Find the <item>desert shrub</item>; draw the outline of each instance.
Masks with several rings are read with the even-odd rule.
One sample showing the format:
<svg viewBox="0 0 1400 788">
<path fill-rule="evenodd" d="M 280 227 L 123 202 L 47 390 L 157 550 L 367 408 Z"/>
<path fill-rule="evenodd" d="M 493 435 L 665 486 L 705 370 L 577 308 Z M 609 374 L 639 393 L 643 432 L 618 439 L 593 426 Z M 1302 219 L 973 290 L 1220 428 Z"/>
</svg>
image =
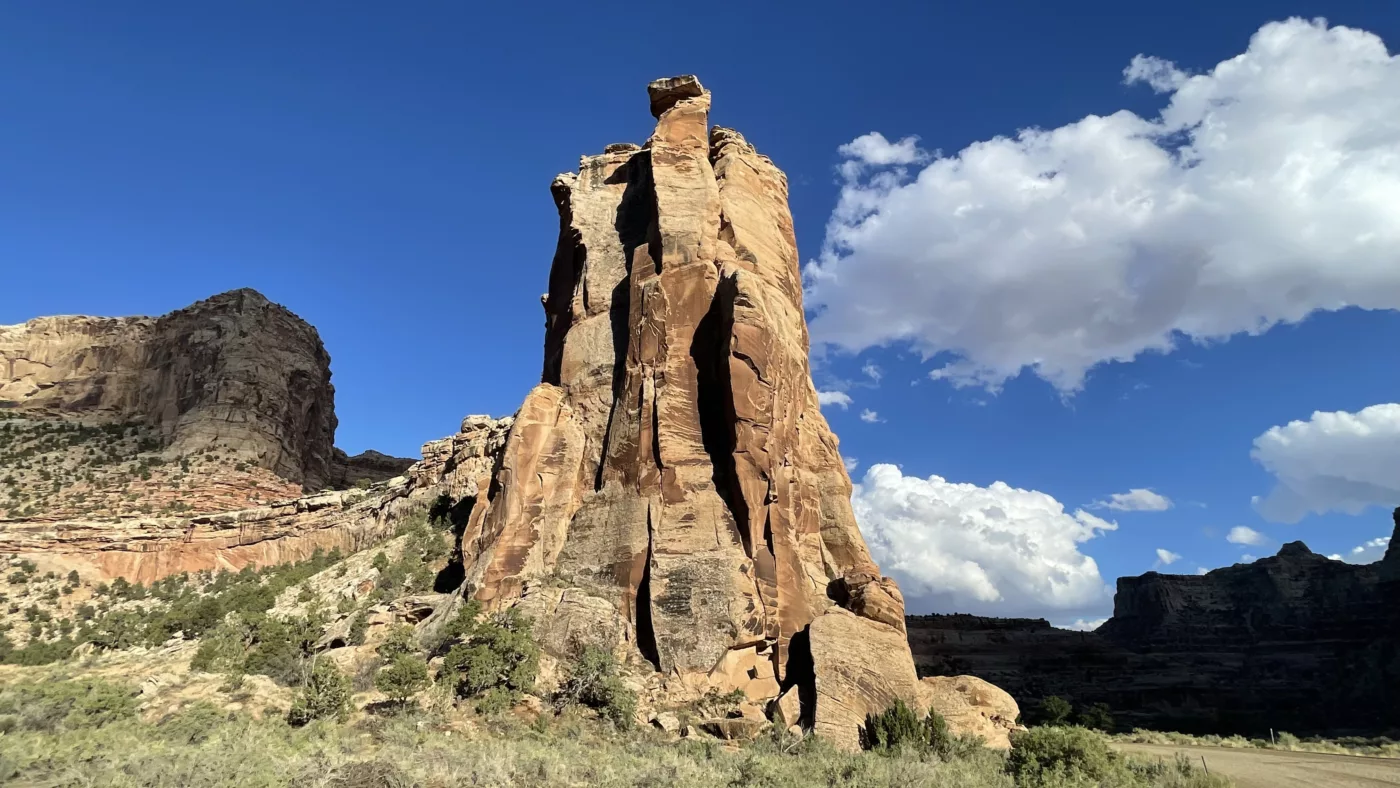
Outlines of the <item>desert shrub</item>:
<svg viewBox="0 0 1400 788">
<path fill-rule="evenodd" d="M 244 672 L 263 674 L 284 685 L 294 686 L 300 683 L 304 676 L 307 661 L 311 655 L 312 647 L 321 630 L 320 624 L 311 620 L 298 618 L 278 619 L 262 615 L 254 621 L 251 635 L 252 647 L 247 653 L 242 668 Z"/>
<path fill-rule="evenodd" d="M 1069 724 L 1074 709 L 1069 702 L 1062 698 L 1052 695 L 1044 698 L 1035 706 L 1027 716 L 1029 724 L 1049 726 L 1064 726 Z"/>
<path fill-rule="evenodd" d="M 950 730 L 946 721 L 940 714 L 932 711 L 921 717 L 900 699 L 881 714 L 868 716 L 862 732 L 862 744 L 866 748 L 886 755 L 906 751 L 922 754 L 933 753 L 946 760 L 964 757 L 983 746 L 980 738 L 969 736 L 957 736 Z"/>
<path fill-rule="evenodd" d="M 198 745 L 210 739 L 216 730 L 234 716 L 208 702 L 198 701 L 162 719 L 156 725 L 157 732 L 166 740 L 174 744 L 187 745 Z"/>
<path fill-rule="evenodd" d="M 230 617 L 200 640 L 199 646 L 191 660 L 190 666 L 191 670 L 210 672 L 228 672 L 236 670 L 241 673 L 243 668 L 247 649 L 252 642 L 253 628 L 237 615 Z"/>
<path fill-rule="evenodd" d="M 479 698 L 478 709 L 486 713 L 504 704 L 509 705 L 521 693 L 533 688 L 538 670 L 539 648 L 530 635 L 531 623 L 529 619 L 518 615 L 512 610 L 498 615 L 487 621 L 474 622 L 468 631 L 455 635 L 456 644 L 449 647 L 437 680 L 450 687 L 459 698 Z"/>
<path fill-rule="evenodd" d="M 365 644 L 368 628 L 368 624 L 367 617 L 362 613 L 356 613 L 351 621 L 347 635 L 347 640 L 349 645 L 361 645 Z"/>
<path fill-rule="evenodd" d="M 878 715 L 868 715 L 862 734 L 862 743 L 865 748 L 883 753 L 891 753 L 906 748 L 922 751 L 927 748 L 928 732 L 918 714 L 901 700 L 897 700 L 895 704 Z"/>
<path fill-rule="evenodd" d="M 375 688 L 384 693 L 388 698 L 401 706 L 406 705 L 411 698 L 430 684 L 428 669 L 424 660 L 414 653 L 399 653 L 389 660 L 388 664 L 377 673 L 374 682 Z"/>
<path fill-rule="evenodd" d="M 58 731 L 100 727 L 117 721 L 134 717 L 137 711 L 136 693 L 128 686 L 96 679 L 69 681 L 55 681 L 32 684 L 11 684 L 0 687 L 0 716 L 14 720 L 10 723 L 14 729 L 49 733 Z"/>
<path fill-rule="evenodd" d="M 1078 725 L 1085 728 L 1107 732 L 1114 728 L 1114 719 L 1110 707 L 1103 703 L 1094 703 L 1080 709 L 1077 715 Z"/>
<path fill-rule="evenodd" d="M 320 659 L 313 661 L 304 686 L 295 699 L 287 717 L 288 723 L 297 726 L 304 725 L 316 719 L 333 718 L 343 721 L 348 715 L 350 708 L 351 687 L 349 681 L 329 659 Z"/>
<path fill-rule="evenodd" d="M 384 640 L 376 649 L 376 653 L 386 661 L 391 661 L 399 656 L 413 654 L 417 652 L 413 627 L 408 625 L 399 625 L 391 627 Z"/>
<path fill-rule="evenodd" d="M 408 788 L 416 784 L 398 764 L 385 760 L 370 760 L 366 761 L 352 761 L 337 768 L 331 775 L 327 784 L 328 788 Z"/>
<path fill-rule="evenodd" d="M 1296 749 L 1300 743 L 1300 739 L 1294 734 L 1284 731 L 1278 731 L 1276 740 L 1278 747 L 1284 749 Z"/>
<path fill-rule="evenodd" d="M 617 663 L 612 654 L 600 648 L 586 646 L 569 667 L 569 677 L 560 688 L 555 697 L 556 707 L 578 704 L 598 710 L 603 717 L 621 729 L 629 729 L 634 725 L 637 703 L 636 694 L 625 686 L 617 675 Z"/>
<path fill-rule="evenodd" d="M 1035 786 L 1060 779 L 1105 780 L 1115 772 L 1116 760 L 1105 739 L 1097 734 L 1084 728 L 1043 726 L 1016 734 L 1012 737 L 1012 747 L 1007 760 L 1007 770 L 1022 784 Z"/>
</svg>

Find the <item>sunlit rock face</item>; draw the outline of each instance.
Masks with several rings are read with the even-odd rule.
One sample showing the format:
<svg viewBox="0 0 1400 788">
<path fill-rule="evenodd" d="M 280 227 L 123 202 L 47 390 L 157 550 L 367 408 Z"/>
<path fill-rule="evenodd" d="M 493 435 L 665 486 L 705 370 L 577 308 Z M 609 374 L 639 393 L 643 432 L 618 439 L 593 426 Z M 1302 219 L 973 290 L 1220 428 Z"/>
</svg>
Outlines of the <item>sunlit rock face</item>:
<svg viewBox="0 0 1400 788">
<path fill-rule="evenodd" d="M 664 677 L 667 692 L 742 689 L 755 702 L 775 698 L 783 688 L 806 682 L 805 721 L 851 747 L 865 715 L 900 697 L 917 701 L 917 680 L 903 635 L 903 598 L 872 562 L 851 511 L 851 485 L 811 381 L 799 262 L 783 173 L 735 131 L 708 126 L 711 95 L 691 76 L 655 81 L 648 88 L 656 128 L 644 145 L 617 144 L 582 160 L 578 172 L 559 176 L 551 187 L 560 213 L 560 236 L 544 302 L 546 325 L 543 377 L 517 413 L 498 466 L 462 527 L 466 591 L 490 607 L 518 606 L 535 615 L 546 650 L 563 656 L 582 643 L 602 645 Z"/>
<path fill-rule="evenodd" d="M 336 420 L 328 355 L 315 329 L 290 311 L 248 288 L 220 294 L 157 318 L 64 316 L 36 318 L 20 325 L 0 326 L 0 409 L 33 416 L 80 417 L 99 421 L 140 423 L 157 429 L 169 454 L 184 457 L 215 449 L 317 491 L 330 481 Z"/>
</svg>

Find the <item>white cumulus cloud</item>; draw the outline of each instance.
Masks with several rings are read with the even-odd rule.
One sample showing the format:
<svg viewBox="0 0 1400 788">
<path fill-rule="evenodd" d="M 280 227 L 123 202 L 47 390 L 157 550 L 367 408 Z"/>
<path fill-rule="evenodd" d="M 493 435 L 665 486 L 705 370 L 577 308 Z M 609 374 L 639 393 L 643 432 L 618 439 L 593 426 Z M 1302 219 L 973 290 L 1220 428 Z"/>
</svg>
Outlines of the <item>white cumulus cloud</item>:
<svg viewBox="0 0 1400 788">
<path fill-rule="evenodd" d="M 862 372 L 876 385 L 880 384 L 883 374 L 881 368 L 873 362 L 868 362 L 862 368 Z"/>
<path fill-rule="evenodd" d="M 1265 535 L 1260 532 L 1246 526 L 1235 526 L 1228 533 L 1226 537 L 1227 542 L 1234 544 L 1242 545 L 1259 546 L 1268 544 L 1271 540 Z"/>
<path fill-rule="evenodd" d="M 1155 551 L 1158 561 L 1158 566 L 1166 566 L 1172 564 L 1181 559 L 1181 555 L 1162 548 L 1157 548 Z"/>
<path fill-rule="evenodd" d="M 842 147 L 844 184 L 819 257 L 805 271 L 814 340 L 851 351 L 903 341 L 942 364 L 930 374 L 954 384 L 995 388 L 1027 368 L 1067 393 L 1082 387 L 1087 371 L 1097 364 L 1171 350 L 1178 342 L 1217 340 L 1300 320 L 1316 310 L 1400 308 L 1400 65 L 1379 37 L 1363 30 L 1293 19 L 1262 26 L 1242 53 L 1194 76 L 1159 58 L 1138 56 L 1123 75 L 1162 93 L 1165 106 L 1155 118 L 1123 111 L 973 143 L 954 155 L 922 153 L 912 137 L 893 143 L 873 133 Z"/>
<path fill-rule="evenodd" d="M 1102 618 L 1090 620 L 1079 618 L 1070 624 L 1058 625 L 1058 628 L 1086 632 L 1096 630 L 1106 622 L 1108 618 Z"/>
<path fill-rule="evenodd" d="M 844 392 L 840 391 L 817 391 L 818 402 L 820 406 L 835 405 L 844 410 L 848 408 L 853 402 L 852 398 Z"/>
<path fill-rule="evenodd" d="M 911 136 L 892 143 L 879 132 L 870 132 L 840 147 L 838 152 L 845 158 L 872 166 L 909 165 L 922 160 L 926 155 L 918 146 L 918 138 Z"/>
<path fill-rule="evenodd" d="M 1329 556 L 1336 559 L 1358 564 L 1372 563 L 1383 558 L 1392 537 L 1380 537 L 1366 542 L 1355 547 L 1346 554 Z"/>
<path fill-rule="evenodd" d="M 859 419 L 868 423 L 877 423 L 883 421 L 879 416 L 877 412 L 869 409 L 864 409 L 860 414 Z"/>
<path fill-rule="evenodd" d="M 1080 552 L 1080 545 L 1118 526 L 1083 510 L 1067 513 L 1061 503 L 1047 493 L 1014 488 L 998 481 L 987 487 L 951 482 L 935 475 L 925 478 L 906 476 L 892 464 L 871 465 L 853 492 L 853 506 L 863 534 L 882 570 L 898 579 L 912 612 L 967 612 L 1007 616 L 1099 613 L 1111 607 L 1111 590 L 1106 587 L 1094 559 Z"/>
<path fill-rule="evenodd" d="M 848 474 L 853 473 L 859 466 L 858 458 L 842 456 L 843 464 Z"/>
<path fill-rule="evenodd" d="M 1116 493 L 1111 495 L 1108 500 L 1095 502 L 1092 506 L 1096 508 L 1106 508 L 1118 511 L 1165 511 L 1173 505 L 1170 499 L 1149 489 L 1141 488 L 1133 488 L 1125 493 Z"/>
<path fill-rule="evenodd" d="M 1255 500 L 1256 509 L 1269 521 L 1296 522 L 1307 514 L 1334 511 L 1356 514 L 1374 504 L 1392 505 L 1400 503 L 1400 403 L 1372 405 L 1357 412 L 1314 412 L 1310 419 L 1273 427 L 1255 439 L 1251 456 L 1276 478 L 1275 488 L 1265 496 Z"/>
</svg>

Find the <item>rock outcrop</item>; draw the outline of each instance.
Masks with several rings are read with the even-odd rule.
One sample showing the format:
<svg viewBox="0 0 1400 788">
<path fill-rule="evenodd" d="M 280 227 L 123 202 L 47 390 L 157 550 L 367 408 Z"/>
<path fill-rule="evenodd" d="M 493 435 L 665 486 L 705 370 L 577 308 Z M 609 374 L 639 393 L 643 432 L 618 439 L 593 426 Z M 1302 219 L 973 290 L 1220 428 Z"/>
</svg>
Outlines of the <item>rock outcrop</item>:
<svg viewBox="0 0 1400 788">
<path fill-rule="evenodd" d="M 328 484 L 332 489 L 343 489 L 384 481 L 404 474 L 416 461 L 412 459 L 395 457 L 372 450 L 367 450 L 351 457 L 337 447 L 333 452 Z"/>
<path fill-rule="evenodd" d="M 456 436 L 424 445 L 425 460 L 412 466 L 408 473 L 364 490 L 329 491 L 244 509 L 185 517 L 134 517 L 115 520 L 0 521 L 0 553 L 35 562 L 42 570 L 64 575 L 73 570 L 94 581 L 120 577 L 145 584 L 179 572 L 235 570 L 304 560 L 318 549 L 350 553 L 391 537 L 397 525 L 413 512 L 428 510 L 446 496 L 471 504 L 478 494 L 478 481 L 489 481 L 512 421 L 469 416 Z"/>
<path fill-rule="evenodd" d="M 986 681 L 972 676 L 954 676 L 950 677 L 924 677 L 920 683 L 920 696 L 927 707 L 944 718 L 952 730 L 981 737 L 987 746 L 997 749 L 1010 749 L 1010 733 L 1024 728 L 1016 722 L 1020 712 L 1019 706 L 1009 693 Z"/>
<path fill-rule="evenodd" d="M 328 356 L 315 329 L 289 311 L 250 289 L 221 294 L 158 318 L 43 317 L 20 325 L 0 327 L 0 408 L 28 415 L 82 416 L 111 423 L 136 422 L 158 429 L 165 449 L 173 456 L 190 456 L 209 450 L 231 450 L 235 458 L 270 470 L 309 489 L 320 489 L 329 479 L 336 422 Z"/>
<path fill-rule="evenodd" d="M 581 161 L 579 173 L 559 176 L 551 187 L 560 213 L 560 236 L 545 298 L 546 330 L 542 380 L 519 409 L 490 482 L 480 477 L 461 527 L 465 592 L 493 609 L 516 605 L 534 616 L 545 651 L 564 658 L 585 643 L 601 646 L 666 678 L 667 693 L 742 690 L 755 701 L 772 701 L 782 689 L 806 682 L 804 716 L 821 732 L 851 747 L 866 713 L 883 710 L 896 696 L 916 701 L 918 684 L 902 631 L 902 597 L 872 562 L 852 514 L 849 480 L 811 384 L 799 262 L 783 173 L 735 131 L 708 126 L 710 96 L 694 77 L 678 77 L 649 85 L 656 130 L 643 147 L 619 143 Z"/>
<path fill-rule="evenodd" d="M 1284 546 L 1276 556 L 1215 570 L 1199 577 L 1152 573 L 1118 580 L 1114 616 L 1092 634 L 1054 629 L 1043 620 L 988 619 L 969 616 L 910 616 L 907 621 L 910 642 L 922 675 L 969 673 L 997 684 L 1025 706 L 1053 694 L 1080 704 L 1107 702 L 1123 726 L 1206 733 L 1239 733 L 1260 737 L 1271 727 L 1298 733 L 1383 732 L 1400 726 L 1400 554 L 1394 546 L 1400 537 L 1400 513 L 1397 509 L 1397 532 L 1384 559 L 1370 565 L 1352 565 L 1315 554 L 1299 541 Z"/>
</svg>

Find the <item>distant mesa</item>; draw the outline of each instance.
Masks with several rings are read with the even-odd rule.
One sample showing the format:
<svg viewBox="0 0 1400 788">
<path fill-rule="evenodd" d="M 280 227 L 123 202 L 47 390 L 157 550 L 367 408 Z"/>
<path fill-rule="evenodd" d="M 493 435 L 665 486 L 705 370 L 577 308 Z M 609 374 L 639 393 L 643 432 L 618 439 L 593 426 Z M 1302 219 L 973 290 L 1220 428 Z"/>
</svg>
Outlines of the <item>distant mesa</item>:
<svg viewBox="0 0 1400 788">
<path fill-rule="evenodd" d="M 1258 736 L 1272 727 L 1300 734 L 1352 732 L 1377 735 L 1400 727 L 1400 535 L 1400 508 L 1394 513 L 1395 531 L 1384 559 L 1370 565 L 1352 565 L 1311 552 L 1300 540 L 1287 544 L 1274 556 L 1214 570 L 1203 576 L 1151 574 L 1118 579 L 1114 616 L 1091 634 L 1054 629 L 1044 620 L 1002 619 L 955 615 L 911 616 L 906 620 L 910 641 L 921 675 L 971 674 L 1006 689 L 1024 708 L 1055 694 L 1079 704 L 1108 703 L 1123 727 Z"/>
<path fill-rule="evenodd" d="M 38 416 L 83 416 L 112 423 L 135 422 L 155 429 L 164 449 L 176 455 L 198 454 L 210 449 L 232 449 L 234 456 L 313 490 L 325 485 L 330 476 L 336 419 L 329 357 L 315 329 L 288 310 L 247 288 L 223 293 L 158 318 L 65 316 L 36 318 L 20 325 L 0 328 L 0 407 L 14 413 Z"/>
</svg>

